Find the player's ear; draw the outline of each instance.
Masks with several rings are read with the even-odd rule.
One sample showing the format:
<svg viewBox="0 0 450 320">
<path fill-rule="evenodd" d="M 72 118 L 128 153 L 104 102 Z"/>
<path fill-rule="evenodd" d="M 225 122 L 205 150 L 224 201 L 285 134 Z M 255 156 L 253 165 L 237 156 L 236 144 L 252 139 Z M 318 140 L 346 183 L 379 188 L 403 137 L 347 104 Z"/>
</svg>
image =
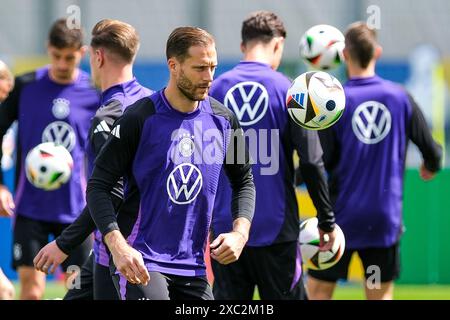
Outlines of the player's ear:
<svg viewBox="0 0 450 320">
<path fill-rule="evenodd" d="M 240 47 L 241 52 L 244 53 L 245 53 L 245 47 L 246 49 L 244 42 L 241 42 Z"/>
<path fill-rule="evenodd" d="M 48 54 L 50 54 L 50 50 L 51 46 L 49 42 L 47 40 L 46 45 L 46 49 Z"/>
<path fill-rule="evenodd" d="M 79 52 L 81 53 L 81 57 L 84 57 L 87 51 L 87 47 L 88 46 L 84 45 L 80 47 Z"/>
<path fill-rule="evenodd" d="M 284 38 L 282 37 L 277 37 L 273 39 L 274 43 L 274 48 L 273 46 L 274 53 L 280 52 L 280 50 L 282 51 L 284 47 Z"/>
<path fill-rule="evenodd" d="M 285 38 L 281 37 L 277 37 L 276 40 L 275 46 L 277 51 L 279 50 L 283 50 L 284 46 Z"/>
<path fill-rule="evenodd" d="M 375 49 L 374 57 L 376 61 L 377 60 L 381 57 L 383 50 L 383 48 L 379 45 L 377 45 Z"/>
<path fill-rule="evenodd" d="M 104 63 L 104 51 L 100 48 L 92 48 L 91 46 L 91 50 L 90 52 L 92 60 L 92 61 L 97 67 L 98 68 L 102 67 Z"/>
<path fill-rule="evenodd" d="M 343 54 L 345 61 L 348 61 L 349 57 L 348 49 L 344 47 L 343 52 Z"/>
<path fill-rule="evenodd" d="M 105 61 L 105 54 L 106 54 L 104 50 L 100 48 L 96 50 L 97 54 L 97 56 L 98 66 L 101 67 L 104 65 Z"/>
<path fill-rule="evenodd" d="M 177 72 L 178 64 L 177 60 L 174 58 L 172 57 L 167 60 L 167 64 L 170 72 L 173 73 Z"/>
</svg>

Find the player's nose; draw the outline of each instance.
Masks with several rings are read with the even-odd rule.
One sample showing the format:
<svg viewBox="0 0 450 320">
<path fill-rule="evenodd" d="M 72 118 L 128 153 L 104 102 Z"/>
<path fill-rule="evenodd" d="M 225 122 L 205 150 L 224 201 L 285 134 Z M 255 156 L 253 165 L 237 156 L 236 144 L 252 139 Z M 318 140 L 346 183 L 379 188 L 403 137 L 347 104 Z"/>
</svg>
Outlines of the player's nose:
<svg viewBox="0 0 450 320">
<path fill-rule="evenodd" d="M 203 74 L 203 78 L 202 80 L 208 83 L 208 85 L 212 82 L 214 73 L 214 71 L 210 69 L 207 69 Z"/>
</svg>

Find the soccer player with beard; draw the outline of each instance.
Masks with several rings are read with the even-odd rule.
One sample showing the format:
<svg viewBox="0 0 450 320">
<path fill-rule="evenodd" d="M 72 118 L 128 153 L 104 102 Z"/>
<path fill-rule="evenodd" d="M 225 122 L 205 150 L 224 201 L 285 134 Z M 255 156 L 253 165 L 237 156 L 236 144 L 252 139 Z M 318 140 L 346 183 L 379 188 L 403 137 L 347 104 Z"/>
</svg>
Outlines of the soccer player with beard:
<svg viewBox="0 0 450 320">
<path fill-rule="evenodd" d="M 201 28 L 181 27 L 175 29 L 168 38 L 166 52 L 170 78 L 167 87 L 146 98 L 140 100 L 130 107 L 116 123 L 106 143 L 96 160 L 94 170 L 88 184 L 87 193 L 89 209 L 111 252 L 113 261 L 119 272 L 114 278 L 122 299 L 214 299 L 207 280 L 204 254 L 220 172 L 223 167 L 228 176 L 233 189 L 232 203 L 233 229 L 226 233 L 218 235 L 211 244 L 213 258 L 226 265 L 237 260 L 247 240 L 254 209 L 255 193 L 248 155 L 238 121 L 230 111 L 208 95 L 217 61 L 214 38 Z M 128 192 L 133 189 L 138 191 L 133 195 L 141 199 L 135 236 L 127 242 L 119 229 L 109 192 L 122 175 L 127 185 L 125 204 L 130 196 Z"/>
<path fill-rule="evenodd" d="M 50 234 L 57 236 L 71 223 L 75 220 L 85 205 L 85 143 L 88 133 L 90 122 L 99 104 L 98 92 L 91 86 L 89 76 L 78 68 L 86 49 L 82 44 L 82 33 L 80 29 L 68 29 L 65 19 L 60 19 L 53 24 L 49 33 L 47 50 L 50 58 L 50 65 L 16 78 L 14 89 L 0 107 L 0 137 L 2 137 L 13 121 L 18 120 L 18 142 L 16 168 L 16 191 L 14 201 L 9 190 L 3 184 L 3 178 L 0 173 L 0 212 L 4 215 L 14 215 L 13 266 L 18 272 L 21 285 L 20 299 L 41 299 L 45 288 L 45 274 L 39 272 L 33 268 L 33 259 L 41 247 L 47 243 Z M 28 152 L 37 145 L 48 140 L 64 146 L 72 155 L 74 165 L 70 180 L 58 189 L 53 191 L 47 191 L 34 187 L 25 177 L 25 158 Z M 62 266 L 65 271 L 69 265 L 82 265 L 88 256 L 92 243 L 88 238 L 82 245 L 75 249 Z"/>
</svg>

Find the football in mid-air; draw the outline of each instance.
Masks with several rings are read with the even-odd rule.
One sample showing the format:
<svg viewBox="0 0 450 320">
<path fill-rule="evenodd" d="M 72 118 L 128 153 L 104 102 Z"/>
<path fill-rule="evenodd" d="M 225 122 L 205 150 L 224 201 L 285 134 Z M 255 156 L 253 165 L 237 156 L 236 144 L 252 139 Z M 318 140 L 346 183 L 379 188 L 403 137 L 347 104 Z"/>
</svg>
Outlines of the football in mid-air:
<svg viewBox="0 0 450 320">
<path fill-rule="evenodd" d="M 299 241 L 302 260 L 309 269 L 320 270 L 328 269 L 337 263 L 343 255 L 345 248 L 345 238 L 343 233 L 339 226 L 335 223 L 335 229 L 337 234 L 332 248 L 328 251 L 319 251 L 320 238 L 318 228 L 318 221 L 316 217 L 310 218 L 302 222 L 300 226 Z"/>
<path fill-rule="evenodd" d="M 341 83 L 333 76 L 325 72 L 319 71 L 311 71 L 298 76 L 292 83 L 287 93 L 286 102 L 289 115 L 296 124 L 307 129 L 315 130 L 319 130 L 327 128 L 333 125 L 343 114 L 345 106 L 345 94 Z"/>
<path fill-rule="evenodd" d="M 46 142 L 38 145 L 29 151 L 25 160 L 26 174 L 28 181 L 37 188 L 43 189 L 48 191 L 55 190 L 59 188 L 70 179 L 73 165 L 73 160 L 71 154 L 62 145 L 57 145 L 53 142 Z"/>
<path fill-rule="evenodd" d="M 327 70 L 335 68 L 340 65 L 343 60 L 343 50 L 345 46 L 345 39 L 343 34 L 336 28 L 330 25 L 320 24 L 312 27 L 305 32 L 301 38 L 299 46 L 300 52 L 300 57 L 308 64 L 315 69 L 322 70 Z"/>
</svg>

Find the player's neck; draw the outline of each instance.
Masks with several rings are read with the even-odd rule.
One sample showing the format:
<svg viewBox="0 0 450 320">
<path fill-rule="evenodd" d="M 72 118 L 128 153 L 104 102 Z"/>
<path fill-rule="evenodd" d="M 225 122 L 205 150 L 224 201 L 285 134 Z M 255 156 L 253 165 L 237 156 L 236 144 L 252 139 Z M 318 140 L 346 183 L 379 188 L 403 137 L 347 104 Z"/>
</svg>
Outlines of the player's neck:
<svg viewBox="0 0 450 320">
<path fill-rule="evenodd" d="M 274 50 L 269 47 L 261 45 L 254 45 L 249 49 L 245 50 L 244 53 L 243 61 L 256 62 L 267 64 L 272 67 L 273 59 L 273 51 Z"/>
<path fill-rule="evenodd" d="M 102 92 L 113 86 L 127 82 L 132 80 L 133 76 L 132 65 L 127 65 L 119 67 L 111 67 L 104 70 L 100 80 L 100 85 Z"/>
<path fill-rule="evenodd" d="M 50 67 L 49 72 L 49 76 L 52 81 L 58 84 L 65 85 L 71 84 L 71 83 L 75 82 L 79 75 L 80 70 L 77 68 L 75 68 L 72 74 L 69 78 L 61 78 L 56 76 L 52 67 Z"/>
<path fill-rule="evenodd" d="M 351 78 L 367 78 L 375 76 L 375 63 L 370 63 L 367 68 L 362 68 L 359 66 L 348 62 L 347 67 L 348 77 Z"/>
<path fill-rule="evenodd" d="M 164 94 L 166 98 L 170 104 L 175 110 L 185 113 L 194 112 L 198 106 L 198 101 L 194 101 L 188 98 L 179 90 L 175 84 L 170 81 L 168 85 L 164 90 Z"/>
</svg>

